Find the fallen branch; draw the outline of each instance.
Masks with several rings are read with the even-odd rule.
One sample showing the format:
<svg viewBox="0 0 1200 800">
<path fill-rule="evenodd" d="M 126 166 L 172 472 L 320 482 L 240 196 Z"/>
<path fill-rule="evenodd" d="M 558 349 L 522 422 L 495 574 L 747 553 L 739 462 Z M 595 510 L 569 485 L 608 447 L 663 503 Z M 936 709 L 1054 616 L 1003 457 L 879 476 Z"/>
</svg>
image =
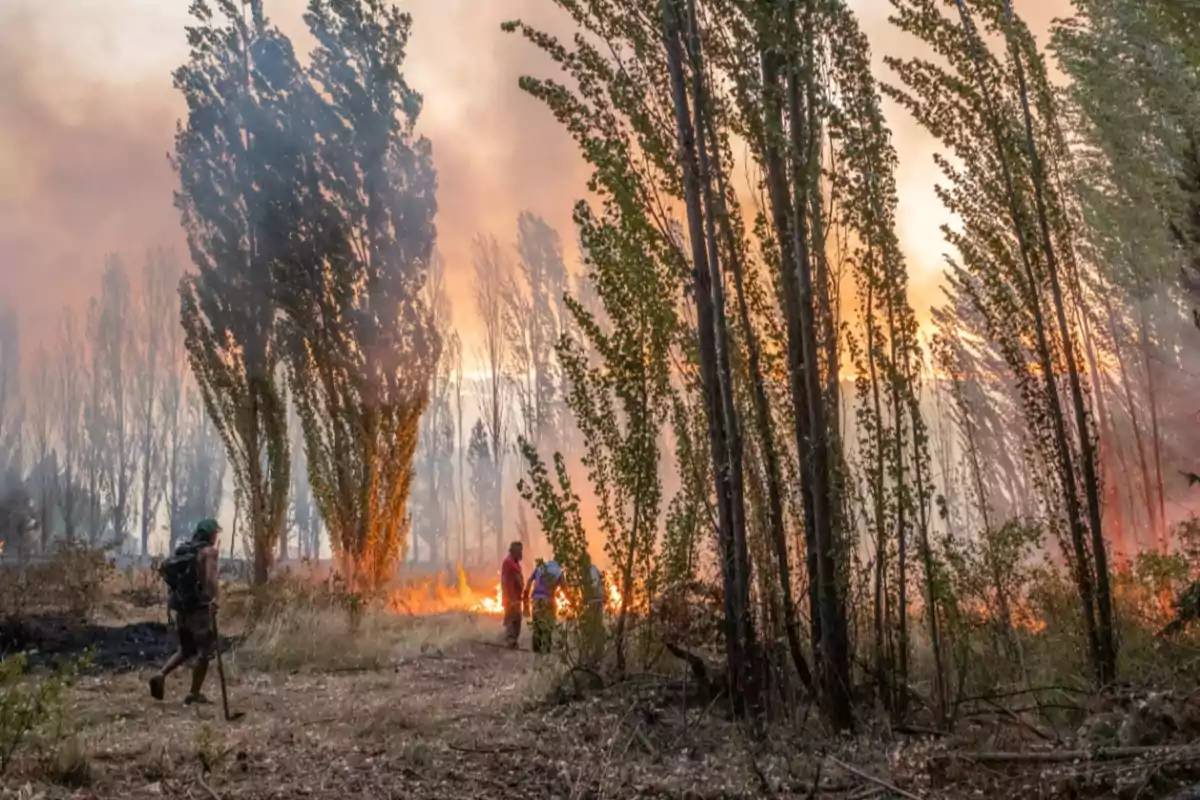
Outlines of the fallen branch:
<svg viewBox="0 0 1200 800">
<path fill-rule="evenodd" d="M 684 661 L 688 664 L 693 675 L 703 688 L 705 695 L 710 697 L 713 693 L 713 683 L 709 676 L 706 664 L 699 656 L 684 650 L 674 643 L 666 642 L 665 646 L 674 656 Z"/>
<path fill-rule="evenodd" d="M 833 756 L 827 756 L 833 763 L 845 770 L 859 777 L 869 781 L 893 793 L 910 800 L 925 800 L 921 796 L 906 791 L 898 787 L 891 783 L 850 765 Z"/>
<path fill-rule="evenodd" d="M 948 752 L 932 756 L 936 760 L 963 760 L 978 763 L 1059 763 L 1075 761 L 1104 761 L 1128 759 L 1152 755 L 1167 756 L 1193 755 L 1200 758 L 1200 748 L 1195 745 L 1180 745 L 1178 746 L 1151 746 L 1100 748 L 1093 750 L 1058 750 L 1015 752 L 993 751 L 971 752 Z"/>
<path fill-rule="evenodd" d="M 905 735 L 938 737 L 945 737 L 948 732 L 936 728 L 923 726 L 912 724 L 900 724 L 891 727 L 892 732 Z"/>
<path fill-rule="evenodd" d="M 1034 694 L 1046 692 L 1056 692 L 1080 695 L 1090 695 L 1091 691 L 1065 685 L 1052 684 L 1040 686 L 1028 687 L 1007 691 L 984 694 L 958 699 L 955 703 L 956 707 L 972 702 L 987 700 L 998 700 L 1028 694 Z"/>
</svg>

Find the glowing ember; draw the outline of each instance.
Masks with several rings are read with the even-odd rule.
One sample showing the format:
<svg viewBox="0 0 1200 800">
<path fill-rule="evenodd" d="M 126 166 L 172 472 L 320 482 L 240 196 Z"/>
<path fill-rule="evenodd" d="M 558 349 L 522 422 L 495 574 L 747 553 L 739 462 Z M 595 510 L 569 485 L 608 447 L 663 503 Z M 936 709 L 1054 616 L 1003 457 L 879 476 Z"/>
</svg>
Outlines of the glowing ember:
<svg viewBox="0 0 1200 800">
<path fill-rule="evenodd" d="M 614 612 L 620 610 L 623 604 L 623 600 L 621 595 L 615 584 L 611 584 L 608 588 L 608 601 L 607 605 L 609 609 Z"/>
</svg>

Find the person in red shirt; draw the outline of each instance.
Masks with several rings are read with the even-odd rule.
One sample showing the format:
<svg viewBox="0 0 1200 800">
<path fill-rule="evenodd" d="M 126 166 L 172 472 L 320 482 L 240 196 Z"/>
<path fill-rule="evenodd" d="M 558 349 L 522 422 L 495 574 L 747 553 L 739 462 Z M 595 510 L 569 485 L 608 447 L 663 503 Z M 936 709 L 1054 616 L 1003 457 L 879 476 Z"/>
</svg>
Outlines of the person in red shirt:
<svg viewBox="0 0 1200 800">
<path fill-rule="evenodd" d="M 502 598 L 504 609 L 504 623 L 507 645 L 513 649 L 517 649 L 522 623 L 522 603 L 524 588 L 523 574 L 520 565 L 523 554 L 523 545 L 520 541 L 511 543 L 508 556 L 503 563 L 501 573 Z"/>
</svg>

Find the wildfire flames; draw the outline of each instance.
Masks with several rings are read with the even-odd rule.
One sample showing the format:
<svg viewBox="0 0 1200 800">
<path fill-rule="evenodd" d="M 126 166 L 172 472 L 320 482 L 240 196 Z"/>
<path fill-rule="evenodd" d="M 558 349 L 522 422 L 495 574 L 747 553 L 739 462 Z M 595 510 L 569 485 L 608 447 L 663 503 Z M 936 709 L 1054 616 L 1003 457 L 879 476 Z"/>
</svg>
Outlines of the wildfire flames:
<svg viewBox="0 0 1200 800">
<path fill-rule="evenodd" d="M 497 582 L 493 596 L 484 597 L 469 608 L 471 612 L 498 615 L 503 614 L 503 595 L 501 585 Z M 605 608 L 611 612 L 619 611 L 623 604 L 622 596 L 615 585 L 609 585 L 608 590 L 608 597 Z M 569 600 L 560 589 L 556 594 L 555 599 L 557 613 L 561 616 L 566 615 L 570 609 Z"/>
</svg>

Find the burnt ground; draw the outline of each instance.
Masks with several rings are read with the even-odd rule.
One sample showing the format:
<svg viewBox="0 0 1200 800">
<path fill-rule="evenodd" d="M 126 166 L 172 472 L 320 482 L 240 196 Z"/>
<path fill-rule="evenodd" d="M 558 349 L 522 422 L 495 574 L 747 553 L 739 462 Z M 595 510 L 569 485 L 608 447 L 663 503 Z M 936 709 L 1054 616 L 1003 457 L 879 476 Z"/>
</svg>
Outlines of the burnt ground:
<svg viewBox="0 0 1200 800">
<path fill-rule="evenodd" d="M 32 751 L 19 759 L 0 787 L 1 798 L 204 798 L 208 800 L 360 797 L 369 799 L 520 798 L 587 800 L 634 798 L 730 799 L 735 798 L 950 798 L 1019 796 L 1023 799 L 1103 797 L 1128 800 L 1175 796 L 1176 787 L 1200 778 L 1200 755 L 1151 757 L 1138 761 L 971 765 L 942 758 L 965 741 L 893 735 L 875 727 L 855 737 L 829 741 L 810 725 L 780 719 L 765 740 L 757 741 L 725 718 L 719 703 L 699 703 L 673 679 L 647 675 L 582 696 L 564 691 L 563 672 L 546 659 L 498 648 L 497 620 L 463 614 L 428 622 L 418 619 L 388 644 L 387 666 L 359 671 L 256 670 L 235 647 L 226 660 L 231 706 L 246 715 L 237 722 L 225 723 L 219 706 L 183 707 L 186 674 L 171 678 L 166 703 L 149 699 L 144 679 L 170 643 L 163 626 L 143 622 L 101 633 L 85 628 L 77 634 L 38 634 L 62 656 L 79 642 L 114 643 L 111 653 L 100 647 L 96 663 L 116 666 L 80 677 L 69 696 L 68 717 L 88 764 L 86 779 L 69 788 L 53 781 Z M 991 733 L 973 743 L 979 749 L 1019 749 Z M 214 673 L 206 690 L 216 700 L 220 693 Z"/>
<path fill-rule="evenodd" d="M 156 621 L 139 621 L 118 625 L 80 622 L 77 618 L 65 615 L 47 614 L 28 617 L 0 620 L 0 657 L 13 653 L 26 652 L 29 669 L 55 669 L 62 665 L 77 663 L 86 653 L 90 659 L 80 672 L 93 675 L 130 672 L 161 664 L 175 651 L 177 643 L 173 632 L 166 624 Z M 227 650 L 236 643 L 234 637 L 222 636 L 222 649 Z"/>
</svg>

